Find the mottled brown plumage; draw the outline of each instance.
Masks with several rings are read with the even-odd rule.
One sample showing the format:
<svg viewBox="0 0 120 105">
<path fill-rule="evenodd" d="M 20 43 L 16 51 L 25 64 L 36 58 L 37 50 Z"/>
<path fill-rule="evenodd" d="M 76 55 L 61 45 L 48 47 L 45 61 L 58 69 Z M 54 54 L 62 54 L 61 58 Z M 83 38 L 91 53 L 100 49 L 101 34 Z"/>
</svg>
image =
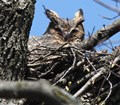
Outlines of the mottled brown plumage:
<svg viewBox="0 0 120 105">
<path fill-rule="evenodd" d="M 60 71 L 64 73 L 63 70 L 68 69 L 68 65 L 70 66 L 72 62 L 73 56 L 74 51 L 70 48 L 73 46 L 74 48 L 74 46 L 81 49 L 79 46 L 79 43 L 84 40 L 84 31 L 83 24 L 82 24 L 84 20 L 83 15 L 83 13 L 81 9 L 79 10 L 75 13 L 75 17 L 72 19 L 63 19 L 58 16 L 58 14 L 51 10 L 45 9 L 45 13 L 48 18 L 50 19 L 50 23 L 45 33 L 41 36 L 31 36 L 28 42 L 28 48 L 27 65 L 29 69 L 28 72 L 29 77 L 26 77 L 30 79 L 35 79 L 36 77 L 36 80 L 42 78 L 49 80 L 47 79 L 54 81 L 53 79 L 57 72 L 61 75 Z M 55 81 L 60 77 L 59 76 L 55 78 Z M 65 62 L 66 63 L 68 63 L 68 62 L 70 63 L 66 66 Z M 45 74 L 45 78 L 44 76 Z M 76 54 L 75 55 L 76 57 Z"/>
<path fill-rule="evenodd" d="M 84 31 L 83 24 L 82 24 L 84 20 L 83 16 L 83 12 L 82 9 L 80 9 L 75 13 L 75 17 L 72 19 L 64 19 L 60 18 L 58 14 L 55 12 L 51 10 L 47 9 L 45 9 L 45 13 L 48 18 L 50 19 L 50 23 L 46 31 L 42 37 L 38 36 L 40 37 L 31 37 L 28 44 L 30 45 L 28 47 L 30 48 L 34 46 L 34 47 L 37 46 L 45 46 L 54 47 L 58 47 L 65 43 L 67 43 L 75 45 L 79 44 L 79 42 L 81 42 L 84 38 Z"/>
<path fill-rule="evenodd" d="M 36 36 L 34 36 L 29 39 L 28 44 L 28 49 L 30 53 L 30 55 L 28 57 L 29 60 L 33 61 L 33 59 L 35 60 L 39 58 L 41 54 L 42 55 L 45 55 L 49 53 L 48 49 L 45 47 L 54 48 L 58 48 L 66 43 L 67 43 L 67 45 L 77 46 L 77 48 L 79 44 L 83 39 L 84 41 L 84 31 L 83 24 L 82 24 L 84 20 L 83 15 L 83 11 L 81 9 L 79 10 L 75 13 L 75 17 L 72 19 L 63 19 L 59 17 L 57 13 L 51 10 L 45 9 L 45 13 L 48 18 L 50 19 L 50 23 L 45 33 L 43 34 L 45 35 L 39 36 L 34 37 Z"/>
</svg>

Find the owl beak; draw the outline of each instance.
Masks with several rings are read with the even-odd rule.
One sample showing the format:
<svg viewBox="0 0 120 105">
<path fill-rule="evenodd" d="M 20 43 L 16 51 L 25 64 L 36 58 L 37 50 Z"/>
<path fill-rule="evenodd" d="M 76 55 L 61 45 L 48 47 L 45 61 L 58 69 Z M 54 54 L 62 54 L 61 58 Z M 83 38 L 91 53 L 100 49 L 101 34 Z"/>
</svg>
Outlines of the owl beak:
<svg viewBox="0 0 120 105">
<path fill-rule="evenodd" d="M 68 35 L 64 34 L 63 35 L 65 42 L 68 38 Z"/>
<path fill-rule="evenodd" d="M 70 33 L 69 32 L 65 32 L 63 35 L 65 41 L 67 41 L 70 37 Z"/>
</svg>

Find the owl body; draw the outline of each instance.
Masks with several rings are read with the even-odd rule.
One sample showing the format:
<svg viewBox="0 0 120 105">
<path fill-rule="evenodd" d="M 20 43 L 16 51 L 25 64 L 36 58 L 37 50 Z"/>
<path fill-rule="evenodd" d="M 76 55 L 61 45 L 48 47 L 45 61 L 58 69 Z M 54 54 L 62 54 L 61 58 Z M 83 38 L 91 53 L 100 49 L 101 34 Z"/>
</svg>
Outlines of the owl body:
<svg viewBox="0 0 120 105">
<path fill-rule="evenodd" d="M 58 14 L 55 12 L 51 10 L 47 9 L 45 9 L 45 13 L 48 18 L 50 19 L 50 23 L 45 33 L 44 34 L 44 35 L 36 37 L 31 37 L 28 43 L 28 48 L 29 50 L 37 48 L 41 46 L 54 47 L 59 47 L 64 44 L 67 43 L 72 45 L 76 45 L 83 40 L 84 40 L 84 31 L 83 24 L 82 24 L 84 20 L 83 15 L 83 11 L 81 9 L 79 10 L 75 13 L 75 17 L 72 19 L 66 19 L 60 18 Z"/>
<path fill-rule="evenodd" d="M 36 69 L 40 69 L 40 67 L 39 67 L 42 61 L 45 57 L 53 52 L 58 48 L 64 45 L 66 45 L 63 47 L 70 46 L 68 45 L 78 47 L 80 42 L 84 40 L 84 31 L 83 24 L 82 24 L 84 20 L 83 15 L 83 13 L 81 9 L 79 10 L 75 13 L 75 17 L 72 19 L 66 19 L 60 18 L 58 14 L 55 12 L 51 10 L 45 9 L 45 13 L 46 15 L 50 20 L 50 21 L 49 25 L 45 33 L 41 36 L 33 36 L 29 39 L 28 44 L 28 54 L 27 59 L 28 64 L 33 65 L 33 68 L 31 65 L 29 69 L 32 70 Z M 53 54 L 52 56 L 46 58 L 49 59 L 55 59 L 59 58 L 59 53 L 57 56 Z M 34 66 L 36 67 L 34 69 Z M 46 62 L 49 63 L 51 62 Z M 39 65 L 37 66 L 34 65 Z"/>
</svg>

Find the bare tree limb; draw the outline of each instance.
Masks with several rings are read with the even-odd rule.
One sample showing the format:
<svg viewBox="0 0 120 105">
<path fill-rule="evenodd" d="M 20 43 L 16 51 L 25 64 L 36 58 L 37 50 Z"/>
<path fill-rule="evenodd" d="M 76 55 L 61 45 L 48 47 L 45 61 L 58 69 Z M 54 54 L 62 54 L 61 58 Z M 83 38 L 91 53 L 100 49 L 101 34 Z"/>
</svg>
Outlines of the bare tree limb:
<svg viewBox="0 0 120 105">
<path fill-rule="evenodd" d="M 112 1 L 119 2 L 120 2 L 120 0 L 114 0 Z"/>
<path fill-rule="evenodd" d="M 92 0 L 99 4 L 108 9 L 118 13 L 120 14 L 120 9 L 116 8 L 113 7 L 106 4 L 99 0 Z"/>
<path fill-rule="evenodd" d="M 90 49 L 94 47 L 100 43 L 104 42 L 105 41 L 120 31 L 120 19 L 117 20 L 110 25 L 107 26 L 102 28 L 102 29 L 99 30 L 89 38 L 85 40 L 80 43 L 81 48 L 89 50 Z"/>
<path fill-rule="evenodd" d="M 20 98 L 37 99 L 44 99 L 41 101 L 46 101 L 44 102 L 48 103 L 52 105 L 83 105 L 79 102 L 69 94 L 63 90 L 57 87 L 50 85 L 47 81 L 43 80 L 41 80 L 37 82 L 26 81 L 16 82 L 6 82 L 0 81 L 0 98 Z"/>
</svg>

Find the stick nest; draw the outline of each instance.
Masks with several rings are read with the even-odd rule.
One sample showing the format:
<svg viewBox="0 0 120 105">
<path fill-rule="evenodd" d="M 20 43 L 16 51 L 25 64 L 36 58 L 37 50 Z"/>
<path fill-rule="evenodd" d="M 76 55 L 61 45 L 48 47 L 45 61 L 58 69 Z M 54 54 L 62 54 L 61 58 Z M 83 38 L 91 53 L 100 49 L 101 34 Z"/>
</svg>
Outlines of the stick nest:
<svg viewBox="0 0 120 105">
<path fill-rule="evenodd" d="M 119 87 L 120 72 L 118 71 L 120 70 L 119 61 L 120 47 L 116 47 L 113 51 L 114 52 L 110 53 L 109 54 L 107 50 L 99 51 L 99 52 L 92 50 L 86 50 L 79 48 L 74 47 L 70 45 L 66 47 L 66 43 L 58 48 L 52 48 L 43 46 L 39 46 L 36 48 L 31 49 L 33 50 L 29 50 L 28 57 L 28 72 L 26 78 L 29 80 L 34 80 L 45 79 L 49 81 L 54 85 L 61 87 L 70 93 L 75 97 L 77 97 L 84 103 L 82 104 L 93 105 L 103 105 L 101 104 L 111 105 L 117 103 L 118 103 L 120 97 L 120 93 L 118 89 Z"/>
</svg>

